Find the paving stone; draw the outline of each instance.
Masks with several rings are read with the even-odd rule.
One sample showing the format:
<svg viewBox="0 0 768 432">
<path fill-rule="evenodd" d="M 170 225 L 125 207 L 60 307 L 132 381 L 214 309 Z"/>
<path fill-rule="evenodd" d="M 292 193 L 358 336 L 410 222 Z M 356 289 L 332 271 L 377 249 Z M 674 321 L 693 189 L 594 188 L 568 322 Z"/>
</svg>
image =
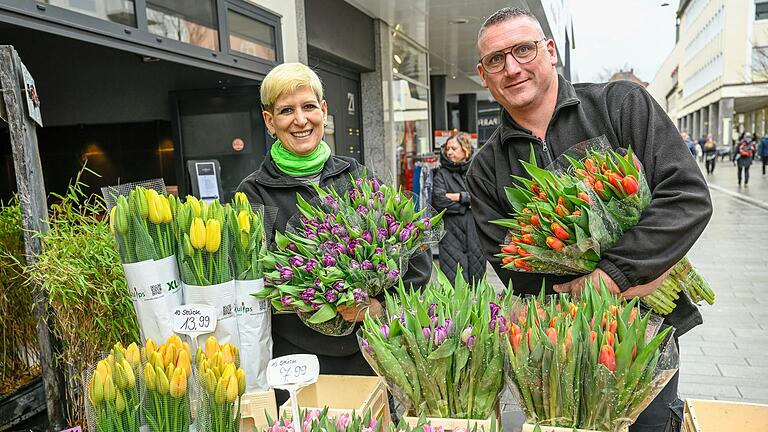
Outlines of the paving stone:
<svg viewBox="0 0 768 432">
<path fill-rule="evenodd" d="M 745 366 L 749 365 L 756 366 L 764 366 L 761 364 L 756 364 L 748 363 L 747 359 L 743 357 L 733 356 L 706 356 L 687 355 L 681 358 L 681 361 L 686 365 L 691 363 L 720 364 L 742 365 Z M 688 373 L 687 369 L 684 373 Z M 765 364 L 768 365 L 768 360 Z"/>
<path fill-rule="evenodd" d="M 683 357 L 681 360 L 680 373 L 703 375 L 721 376 L 722 375 L 716 364 L 709 362 L 710 363 L 694 362 L 690 362 L 688 357 Z"/>
<path fill-rule="evenodd" d="M 768 367 L 758 366 L 740 366 L 723 364 L 718 366 L 724 377 L 743 377 L 763 380 L 768 379 Z"/>
<path fill-rule="evenodd" d="M 729 385 L 723 386 L 712 386 L 704 384 L 688 383 L 681 383 L 679 386 L 679 392 L 686 394 L 691 394 L 709 396 L 712 398 L 717 397 L 727 397 L 740 398 L 743 396 L 739 392 L 736 386 Z"/>
<path fill-rule="evenodd" d="M 740 393 L 743 398 L 748 398 L 751 400 L 755 400 L 768 401 L 768 388 L 764 387 L 748 386 L 737 386 Z"/>
</svg>

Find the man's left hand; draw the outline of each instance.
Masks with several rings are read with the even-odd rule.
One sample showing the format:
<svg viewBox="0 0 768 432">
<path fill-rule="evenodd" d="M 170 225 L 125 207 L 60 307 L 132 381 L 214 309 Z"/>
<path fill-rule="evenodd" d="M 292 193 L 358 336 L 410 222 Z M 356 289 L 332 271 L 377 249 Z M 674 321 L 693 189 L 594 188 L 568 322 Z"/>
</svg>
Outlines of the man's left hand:
<svg viewBox="0 0 768 432">
<path fill-rule="evenodd" d="M 588 280 L 592 280 L 595 287 L 599 287 L 599 279 L 602 279 L 609 291 L 624 298 L 629 299 L 636 297 L 642 297 L 650 294 L 658 288 L 671 271 L 671 268 L 654 280 L 648 283 L 631 287 L 623 292 L 620 289 L 610 276 L 601 269 L 597 269 L 591 273 L 563 284 L 556 285 L 552 288 L 557 292 L 568 293 L 578 298 L 584 285 Z"/>
</svg>

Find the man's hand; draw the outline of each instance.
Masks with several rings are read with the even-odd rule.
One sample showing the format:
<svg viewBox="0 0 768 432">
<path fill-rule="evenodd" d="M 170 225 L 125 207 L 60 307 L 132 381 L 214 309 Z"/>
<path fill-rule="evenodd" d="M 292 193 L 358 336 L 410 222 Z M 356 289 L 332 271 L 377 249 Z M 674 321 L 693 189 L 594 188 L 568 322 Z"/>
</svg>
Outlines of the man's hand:
<svg viewBox="0 0 768 432">
<path fill-rule="evenodd" d="M 459 202 L 460 200 L 460 193 L 446 193 L 445 196 L 450 200 L 455 202 Z"/>
<path fill-rule="evenodd" d="M 338 306 L 337 311 L 345 321 L 352 322 L 359 322 L 364 320 L 366 311 L 366 308 L 373 319 L 379 316 L 383 313 L 383 308 L 380 302 L 374 298 L 371 298 L 369 305 L 359 306 Z"/>
<path fill-rule="evenodd" d="M 599 278 L 602 278 L 609 291 L 626 299 L 630 299 L 636 297 L 642 297 L 648 295 L 656 290 L 671 271 L 672 267 L 656 279 L 646 284 L 631 287 L 622 293 L 617 285 L 602 269 L 597 269 L 588 275 L 583 276 L 567 283 L 556 285 L 553 288 L 556 292 L 569 293 L 574 296 L 578 297 L 583 287 L 587 280 L 591 279 L 595 287 L 599 287 Z"/>
<path fill-rule="evenodd" d="M 592 280 L 595 287 L 599 288 L 599 279 L 602 279 L 609 291 L 616 295 L 620 295 L 621 291 L 619 287 L 607 273 L 600 269 L 596 269 L 592 273 L 578 278 L 566 283 L 556 285 L 552 286 L 554 290 L 559 293 L 569 293 L 575 297 L 579 297 L 582 289 L 588 280 Z"/>
<path fill-rule="evenodd" d="M 646 284 L 634 286 L 630 288 L 622 293 L 622 297 L 629 299 L 636 297 L 642 297 L 650 294 L 655 291 L 669 274 L 673 270 L 670 268 L 660 276 L 656 279 Z"/>
</svg>

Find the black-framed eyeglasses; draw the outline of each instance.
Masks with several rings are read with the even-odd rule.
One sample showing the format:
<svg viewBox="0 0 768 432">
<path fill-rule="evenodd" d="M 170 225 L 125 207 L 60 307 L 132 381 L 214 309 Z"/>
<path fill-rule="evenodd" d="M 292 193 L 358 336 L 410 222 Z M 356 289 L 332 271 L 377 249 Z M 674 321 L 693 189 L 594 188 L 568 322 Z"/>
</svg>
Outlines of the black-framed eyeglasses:
<svg viewBox="0 0 768 432">
<path fill-rule="evenodd" d="M 504 69 L 506 62 L 506 56 L 510 53 L 519 64 L 525 64 L 531 62 L 537 57 L 539 43 L 548 39 L 546 37 L 536 41 L 526 41 L 504 49 L 500 51 L 491 52 L 480 59 L 480 63 L 483 69 L 488 73 L 497 73 Z"/>
</svg>

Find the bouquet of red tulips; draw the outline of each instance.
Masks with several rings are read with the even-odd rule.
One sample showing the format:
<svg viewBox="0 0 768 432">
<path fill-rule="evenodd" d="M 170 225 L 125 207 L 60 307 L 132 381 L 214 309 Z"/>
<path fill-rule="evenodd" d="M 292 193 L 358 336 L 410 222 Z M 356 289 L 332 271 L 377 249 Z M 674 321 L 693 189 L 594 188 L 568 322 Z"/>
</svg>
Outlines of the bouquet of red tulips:
<svg viewBox="0 0 768 432">
<path fill-rule="evenodd" d="M 529 297 L 518 309 L 513 309 L 509 317 L 508 336 L 505 340 L 508 362 L 507 376 L 517 390 L 520 402 L 526 413 L 527 421 L 544 425 L 604 431 L 619 431 L 633 422 L 670 380 L 678 368 L 678 355 L 675 343 L 670 340 L 673 329 L 669 327 L 661 329 L 661 320 L 650 313 L 642 314 L 637 307 L 637 298 L 627 303 L 611 295 L 601 282 L 599 292 L 589 281 L 578 302 L 567 295 Z"/>
<path fill-rule="evenodd" d="M 622 235 L 638 223 L 643 212 L 649 206 L 651 193 L 639 162 L 630 149 L 624 154 L 611 149 L 602 137 L 578 145 L 546 169 L 537 167 L 534 160 L 522 163 L 531 178 L 515 177 L 519 184 L 506 188 L 506 195 L 513 208 L 512 218 L 490 221 L 510 229 L 498 256 L 502 258 L 503 267 L 519 271 L 564 275 L 591 273 L 597 266 L 604 251 L 616 244 Z M 653 293 L 643 301 L 657 313 L 668 314 L 673 310 L 679 292 L 683 290 L 695 301 L 703 299 L 712 304 L 714 300 L 714 294 L 709 286 L 684 257 L 670 272 L 679 277 L 671 277 L 664 288 Z"/>
</svg>

